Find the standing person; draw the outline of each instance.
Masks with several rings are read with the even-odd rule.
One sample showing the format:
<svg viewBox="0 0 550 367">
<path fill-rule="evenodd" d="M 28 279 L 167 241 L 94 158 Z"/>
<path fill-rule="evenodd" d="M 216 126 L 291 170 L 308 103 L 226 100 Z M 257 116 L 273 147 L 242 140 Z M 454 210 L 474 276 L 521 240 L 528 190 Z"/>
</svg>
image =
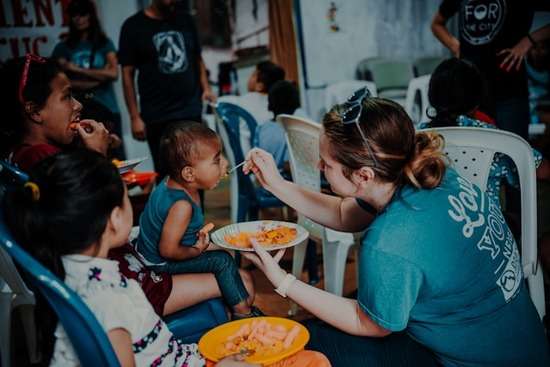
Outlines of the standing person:
<svg viewBox="0 0 550 367">
<path fill-rule="evenodd" d="M 332 188 L 341 198 L 307 190 L 282 178 L 272 157 L 256 147 L 249 155 L 244 171 L 252 171 L 263 186 L 287 204 L 316 222 L 339 231 L 356 232 L 367 228 L 360 250 L 357 300 L 337 296 L 303 283 L 281 269 L 278 264 L 283 252 L 272 257 L 259 244 L 254 245 L 256 252 L 244 254 L 262 270 L 281 296 L 287 296 L 327 324 L 311 323 L 309 348 L 323 352 L 334 366 L 484 366 L 549 366 L 550 358 L 543 327 L 524 282 L 517 246 L 498 207 L 486 194 L 445 165 L 441 136 L 435 134 L 415 133 L 412 121 L 402 107 L 392 101 L 367 97 L 368 92 L 365 88 L 347 102 L 325 115 L 319 144 L 320 166 Z"/>
<path fill-rule="evenodd" d="M 51 57 L 56 60 L 70 79 L 72 88 L 81 100 L 83 97 L 90 98 L 106 107 L 111 113 L 112 132 L 122 138 L 121 119 L 112 83 L 118 79 L 118 63 L 114 44 L 105 34 L 100 25 L 96 8 L 92 0 L 72 0 L 67 9 L 70 19 L 67 38 L 56 45 Z M 121 145 L 112 151 L 112 155 L 120 159 L 125 159 L 124 147 Z"/>
<path fill-rule="evenodd" d="M 159 147 L 162 134 L 165 128 L 175 121 L 187 120 L 201 122 L 202 100 L 214 101 L 215 98 L 208 83 L 207 72 L 201 56 L 201 48 L 197 32 L 191 15 L 184 12 L 175 0 L 153 0 L 150 6 L 127 19 L 122 26 L 119 44 L 119 60 L 122 67 L 122 79 L 125 98 L 131 120 L 132 135 L 137 140 L 147 140 L 154 162 L 155 169 L 161 178 L 166 175 L 159 163 Z M 134 80 L 136 71 L 138 71 L 138 89 L 140 101 L 138 110 L 137 97 Z"/>
<path fill-rule="evenodd" d="M 495 116 L 498 127 L 515 133 L 525 138 L 528 138 L 529 109 L 527 80 L 525 66 L 523 61 L 528 51 L 536 42 L 550 37 L 550 24 L 530 33 L 535 10 L 550 10 L 550 3 L 544 0 L 528 0 L 524 1 L 508 0 L 443 0 L 433 19 L 431 28 L 436 38 L 456 56 L 466 59 L 475 64 L 486 77 L 488 82 L 488 98 L 484 108 L 489 114 Z M 459 14 L 459 39 L 455 38 L 449 31 L 445 23 L 457 13 Z"/>
</svg>

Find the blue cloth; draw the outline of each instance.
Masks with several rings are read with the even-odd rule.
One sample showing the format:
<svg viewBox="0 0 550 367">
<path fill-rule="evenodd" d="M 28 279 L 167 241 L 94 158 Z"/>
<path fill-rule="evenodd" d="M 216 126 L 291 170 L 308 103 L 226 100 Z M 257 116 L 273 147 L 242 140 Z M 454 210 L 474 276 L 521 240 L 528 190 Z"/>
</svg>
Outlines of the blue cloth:
<svg viewBox="0 0 550 367">
<path fill-rule="evenodd" d="M 204 226 L 204 217 L 201 209 L 189 196 L 185 191 L 167 187 L 167 178 L 165 178 L 152 192 L 146 205 L 140 217 L 140 232 L 137 241 L 137 249 L 143 256 L 149 265 L 154 264 L 163 264 L 167 261 L 160 255 L 158 247 L 160 240 L 164 223 L 172 206 L 178 201 L 183 200 L 188 201 L 192 206 L 192 217 L 180 242 L 182 246 L 192 246 L 196 243 L 199 230 Z"/>
<path fill-rule="evenodd" d="M 377 324 L 391 331 L 405 330 L 410 336 L 434 352 L 444 366 L 549 366 L 550 360 L 542 324 L 525 288 L 519 255 L 515 241 L 497 205 L 478 188 L 449 168 L 439 186 L 432 190 L 419 190 L 407 185 L 398 191 L 389 203 L 368 228 L 360 250 L 358 302 L 363 311 Z"/>
<path fill-rule="evenodd" d="M 279 170 L 283 169 L 285 162 L 289 161 L 288 149 L 286 141 L 285 129 L 276 121 L 271 120 L 257 126 L 256 133 L 253 141 L 255 146 L 260 148 L 272 154 Z"/>
<path fill-rule="evenodd" d="M 503 180 L 506 180 L 509 185 L 517 189 L 520 189 L 519 178 L 516 167 L 512 159 L 504 154 L 496 153 L 494 156 L 489 172 L 486 191 L 490 198 L 500 207 L 500 201 L 499 197 Z M 472 127 L 496 129 L 498 128 L 493 125 L 489 124 L 464 116 L 460 116 L 457 120 L 457 126 L 464 127 Z M 533 154 L 537 169 L 542 162 L 543 157 L 537 150 L 533 149 Z M 425 122 L 418 125 L 418 130 L 426 129 L 431 127 L 429 122 Z"/>
<path fill-rule="evenodd" d="M 83 68 L 90 69 L 103 69 L 107 63 L 107 55 L 112 52 L 116 54 L 116 48 L 111 40 L 109 38 L 104 44 L 96 48 L 92 65 L 90 60 L 92 55 L 93 44 L 87 41 L 81 41 L 73 48 L 69 47 L 66 42 L 61 42 L 56 45 L 52 53 L 52 58 L 57 59 L 63 58 Z M 114 91 L 112 82 L 106 82 L 93 89 L 94 99 L 105 106 L 113 113 L 119 113 L 119 110 Z"/>
</svg>

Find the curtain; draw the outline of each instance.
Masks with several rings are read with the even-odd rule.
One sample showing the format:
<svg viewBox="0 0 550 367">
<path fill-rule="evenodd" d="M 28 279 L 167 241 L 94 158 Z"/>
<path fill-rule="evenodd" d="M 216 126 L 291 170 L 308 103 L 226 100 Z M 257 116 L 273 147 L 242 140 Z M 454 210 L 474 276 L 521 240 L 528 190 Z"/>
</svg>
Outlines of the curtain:
<svg viewBox="0 0 550 367">
<path fill-rule="evenodd" d="M 298 64 L 295 31 L 293 19 L 293 0 L 269 0 L 269 45 L 271 60 L 275 63 L 283 67 L 286 73 L 286 79 L 298 83 Z"/>
</svg>

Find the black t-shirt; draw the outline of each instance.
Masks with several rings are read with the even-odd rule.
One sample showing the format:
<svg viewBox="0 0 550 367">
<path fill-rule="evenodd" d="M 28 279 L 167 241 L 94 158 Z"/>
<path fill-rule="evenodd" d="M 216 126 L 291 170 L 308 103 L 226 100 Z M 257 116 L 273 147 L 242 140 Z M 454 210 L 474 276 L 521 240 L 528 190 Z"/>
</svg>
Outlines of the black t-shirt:
<svg viewBox="0 0 550 367">
<path fill-rule="evenodd" d="M 529 33 L 532 23 L 535 10 L 542 10 L 550 8 L 550 0 L 443 0 L 439 9 L 440 14 L 447 19 L 452 17 L 455 13 L 459 12 L 459 28 L 460 52 L 461 56 L 477 65 L 488 81 L 489 93 L 496 100 L 524 96 L 528 95 L 526 71 L 523 63 L 519 71 L 513 70 L 507 72 L 499 67 L 505 56 L 497 56 L 498 52 L 506 48 L 511 48 Z"/>
<path fill-rule="evenodd" d="M 140 112 L 143 119 L 146 123 L 185 119 L 200 116 L 202 107 L 201 102 L 200 71 L 198 62 L 201 50 L 197 32 L 192 18 L 189 14 L 178 11 L 172 19 L 158 20 L 149 17 L 142 11 L 127 19 L 123 24 L 120 35 L 118 56 L 121 66 L 132 65 L 138 70 L 138 88 L 140 100 Z"/>
</svg>

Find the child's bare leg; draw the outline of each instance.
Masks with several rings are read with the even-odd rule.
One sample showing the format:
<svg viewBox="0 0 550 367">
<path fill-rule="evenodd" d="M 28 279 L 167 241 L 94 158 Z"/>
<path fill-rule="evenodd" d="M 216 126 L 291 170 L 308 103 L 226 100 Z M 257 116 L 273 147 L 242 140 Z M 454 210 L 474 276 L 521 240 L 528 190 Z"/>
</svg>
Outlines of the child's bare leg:
<svg viewBox="0 0 550 367">
<path fill-rule="evenodd" d="M 172 275 L 173 285 L 172 290 L 164 306 L 164 315 L 170 314 L 204 301 L 214 298 L 221 297 L 221 292 L 215 277 L 212 273 L 203 273 L 199 274 L 180 274 Z"/>
</svg>

